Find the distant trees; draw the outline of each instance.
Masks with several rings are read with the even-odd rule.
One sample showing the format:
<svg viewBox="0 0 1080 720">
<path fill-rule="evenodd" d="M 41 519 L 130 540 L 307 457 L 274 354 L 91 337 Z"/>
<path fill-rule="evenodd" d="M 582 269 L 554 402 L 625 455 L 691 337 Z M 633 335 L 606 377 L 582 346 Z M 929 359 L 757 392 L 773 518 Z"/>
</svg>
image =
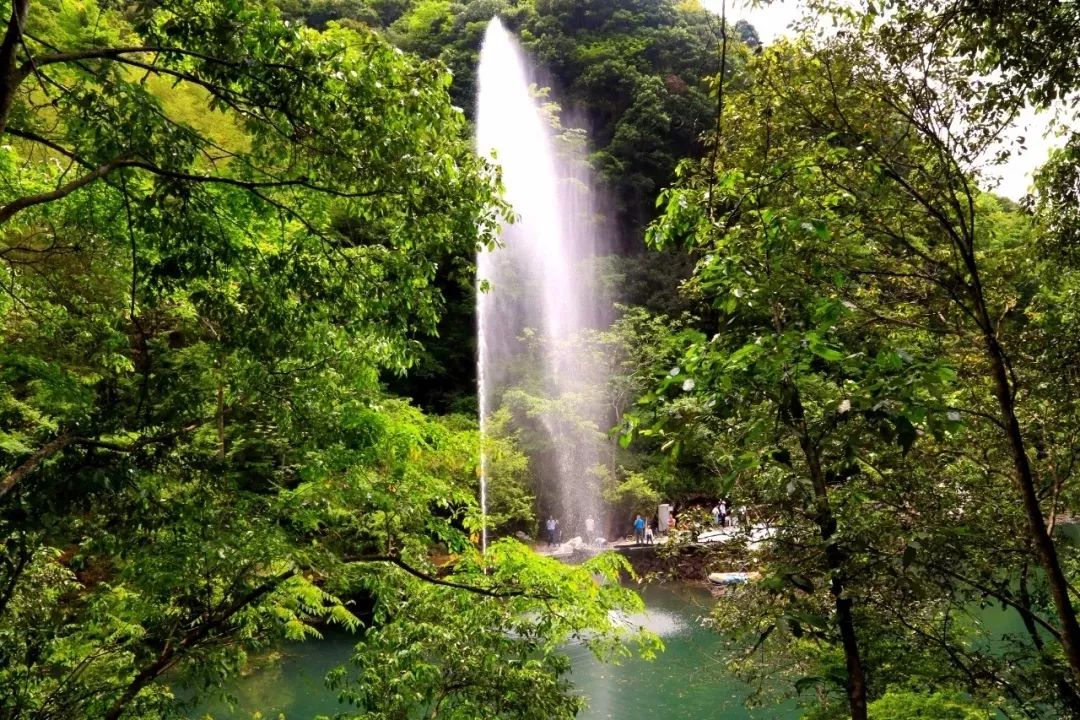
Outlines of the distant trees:
<svg viewBox="0 0 1080 720">
<path fill-rule="evenodd" d="M 586 151 L 601 190 L 603 230 L 615 238 L 619 255 L 639 255 L 645 225 L 656 215 L 656 194 L 671 182 L 678 159 L 701 153 L 700 135 L 708 129 L 715 107 L 709 96 L 709 79 L 719 73 L 720 18 L 693 3 L 604 0 L 593 2 L 538 2 L 534 0 L 474 0 L 467 2 L 396 0 L 392 2 L 357 0 L 344 3 L 315 0 L 279 0 L 278 4 L 295 20 L 319 25 L 329 20 L 378 28 L 387 39 L 403 49 L 444 63 L 454 75 L 449 93 L 470 117 L 475 107 L 477 57 L 488 21 L 498 14 L 517 35 L 538 66 L 540 86 L 552 86 L 566 127 L 585 126 L 588 130 Z M 414 336 L 430 349 L 406 379 L 386 377 L 391 387 L 438 411 L 467 405 L 475 384 L 472 360 L 476 350 L 467 342 L 475 322 L 470 308 L 472 284 L 453 272 L 453 258 L 446 256 L 438 283 L 455 307 L 441 322 L 437 336 L 418 332 Z M 611 263 L 630 285 L 637 286 L 660 279 L 669 293 L 685 274 L 685 263 L 677 260 L 661 265 L 614 259 Z M 730 81 L 738 75 L 740 62 L 735 53 L 738 38 L 753 39 L 752 28 L 742 25 L 729 32 L 730 53 L 725 72 Z"/>
</svg>

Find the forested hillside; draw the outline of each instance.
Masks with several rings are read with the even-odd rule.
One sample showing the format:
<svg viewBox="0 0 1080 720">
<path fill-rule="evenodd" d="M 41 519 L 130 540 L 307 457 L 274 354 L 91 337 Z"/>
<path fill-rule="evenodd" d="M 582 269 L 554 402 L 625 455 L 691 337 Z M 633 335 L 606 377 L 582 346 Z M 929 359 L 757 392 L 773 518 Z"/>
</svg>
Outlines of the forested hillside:
<svg viewBox="0 0 1080 720">
<path fill-rule="evenodd" d="M 620 1 L 580 2 L 364 2 L 360 0 L 282 0 L 278 3 L 286 17 L 318 27 L 333 22 L 347 27 L 374 28 L 398 47 L 445 64 L 454 77 L 449 89 L 453 102 L 471 118 L 475 107 L 477 61 L 485 26 L 496 13 L 517 33 L 540 67 L 540 91 L 549 87 L 559 103 L 556 109 L 562 124 L 586 144 L 591 170 L 598 180 L 606 231 L 614 237 L 619 253 L 605 260 L 611 291 L 619 302 L 668 309 L 682 305 L 672 297 L 674 288 L 690 269 L 685 259 L 674 255 L 660 264 L 639 257 L 644 249 L 644 228 L 656 215 L 656 195 L 671 181 L 677 160 L 701 153 L 701 136 L 716 116 L 709 89 L 720 70 L 721 20 L 695 3 Z M 396 390 L 437 411 L 470 408 L 475 381 L 471 274 L 443 273 L 438 282 L 455 311 L 447 314 L 434 335 L 417 336 L 427 350 L 408 379 L 386 378 Z M 730 46 L 740 39 L 757 44 L 753 29 L 742 22 L 731 29 Z M 728 78 L 736 77 L 741 59 L 730 51 L 724 70 Z"/>
<path fill-rule="evenodd" d="M 280 0 L 285 15 L 316 25 L 331 21 L 383 29 L 387 38 L 406 50 L 444 62 L 453 73 L 452 98 L 470 115 L 475 105 L 477 59 L 484 29 L 492 16 L 499 15 L 521 36 L 525 48 L 536 58 L 562 106 L 566 125 L 585 127 L 593 166 L 614 204 L 616 227 L 626 251 L 640 250 L 643 225 L 653 218 L 656 193 L 668 183 L 677 160 L 700 151 L 700 137 L 713 118 L 715 107 L 708 94 L 709 83 L 719 71 L 720 19 L 694 2 L 636 0 L 574 2 L 569 0 L 451 2 L 444 0 L 387 3 L 344 0 Z M 735 31 L 753 40 L 753 29 L 741 24 Z"/>
</svg>

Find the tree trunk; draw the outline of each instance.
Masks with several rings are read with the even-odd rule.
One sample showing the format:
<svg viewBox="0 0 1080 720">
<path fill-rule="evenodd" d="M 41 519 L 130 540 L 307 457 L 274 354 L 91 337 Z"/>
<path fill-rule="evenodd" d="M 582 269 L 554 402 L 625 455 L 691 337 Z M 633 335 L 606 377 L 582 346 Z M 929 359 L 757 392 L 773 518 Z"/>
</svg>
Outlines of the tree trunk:
<svg viewBox="0 0 1080 720">
<path fill-rule="evenodd" d="M 1017 417 L 1013 383 L 1010 379 L 1007 356 L 998 338 L 997 326 L 993 321 L 987 308 L 975 252 L 974 219 L 973 214 L 966 243 L 954 243 L 970 277 L 969 293 L 973 303 L 972 310 L 983 339 L 985 352 L 993 375 L 993 392 L 999 406 L 1002 424 L 1008 443 L 1013 462 L 1014 480 L 1020 492 L 1036 557 L 1044 570 L 1059 621 L 1061 643 L 1070 668 L 1074 684 L 1080 686 L 1080 626 L 1069 596 L 1068 584 L 1061 567 L 1054 542 L 1046 525 L 1022 431 Z"/>
<path fill-rule="evenodd" d="M 815 521 L 825 546 L 826 563 L 831 573 L 830 591 L 833 596 L 837 623 L 844 653 L 847 672 L 846 690 L 852 720 L 867 720 L 867 691 L 865 673 L 858 645 L 853 616 L 853 600 L 845 595 L 844 573 L 843 569 L 847 559 L 842 549 L 833 541 L 837 528 L 837 522 L 829 504 L 828 493 L 818 451 L 808 431 L 798 389 L 790 383 L 787 389 L 786 410 L 797 434 L 801 448 L 807 463 L 815 498 Z"/>
<path fill-rule="evenodd" d="M 1045 643 L 1039 628 L 1032 617 L 1032 603 L 1028 584 L 1029 564 L 1025 561 L 1018 584 L 1018 602 L 1026 608 L 1028 612 L 1021 612 L 1020 616 L 1033 645 L 1041 655 L 1045 650 Z M 1065 677 L 1055 672 L 1056 682 L 1061 699 L 1067 709 L 1070 718 L 1080 718 L 1080 695 Z"/>
<path fill-rule="evenodd" d="M 1061 567 L 1054 542 L 1046 526 L 1021 428 L 1017 419 L 1014 399 L 1005 361 L 1004 352 L 996 338 L 987 328 L 993 327 L 988 324 L 984 332 L 987 355 L 991 363 L 994 379 L 994 393 L 998 402 L 1013 461 L 1014 477 L 1021 495 L 1036 556 L 1046 575 L 1061 629 L 1061 642 L 1075 682 L 1080 684 L 1080 626 L 1068 592 L 1068 584 Z M 989 324 L 989 319 L 984 310 L 982 314 Z"/>
<path fill-rule="evenodd" d="M 225 410 L 224 405 L 224 390 L 222 382 L 220 380 L 217 387 L 217 425 L 218 447 L 217 456 L 219 460 L 224 460 L 226 455 L 225 428 L 224 421 Z"/>
<path fill-rule="evenodd" d="M 42 447 L 4 477 L 0 482 L 0 499 L 14 488 L 24 477 L 38 467 L 41 463 L 65 448 L 75 440 L 75 436 L 70 432 L 65 432 Z"/>
<path fill-rule="evenodd" d="M 23 42 L 23 31 L 28 13 L 30 0 L 13 0 L 11 14 L 3 40 L 0 44 L 0 133 L 4 132 L 14 101 L 16 91 L 25 76 L 17 57 L 17 50 Z"/>
</svg>

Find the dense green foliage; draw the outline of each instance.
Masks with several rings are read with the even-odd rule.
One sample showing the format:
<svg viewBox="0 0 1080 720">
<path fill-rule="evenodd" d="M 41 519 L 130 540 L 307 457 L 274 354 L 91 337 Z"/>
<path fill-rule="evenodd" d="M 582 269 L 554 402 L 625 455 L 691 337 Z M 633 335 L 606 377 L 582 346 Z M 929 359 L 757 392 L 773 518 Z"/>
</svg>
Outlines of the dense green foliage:
<svg viewBox="0 0 1080 720">
<path fill-rule="evenodd" d="M 703 158 L 682 165 L 678 184 L 663 197 L 667 212 L 652 228 L 654 244 L 686 247 L 698 262 L 683 292 L 698 302 L 697 321 L 680 320 L 670 339 L 683 349 L 673 361 L 655 366 L 653 388 L 626 419 L 627 437 L 659 438 L 671 453 L 711 457 L 720 470 L 721 493 L 751 506 L 776 532 L 754 557 L 765 577 L 757 586 L 718 606 L 715 623 L 747 649 L 731 666 L 752 679 L 791 671 L 795 692 L 817 691 L 813 717 L 967 716 L 971 709 L 948 708 L 943 695 L 886 695 L 890 685 L 969 693 L 977 705 L 1042 718 L 1077 714 L 1076 618 L 1066 581 L 1077 565 L 1076 547 L 1052 533 L 1059 513 L 1072 513 L 1070 481 L 1075 453 L 1075 377 L 1060 340 L 1074 335 L 1072 256 L 1065 251 L 1072 228 L 1071 150 L 1060 152 L 1043 173 L 1032 213 L 983 193 L 978 166 L 998 153 L 994 144 L 1030 85 L 1048 81 L 984 36 L 961 34 L 939 45 L 905 32 L 908 21 L 927 33 L 941 29 L 906 12 L 888 18 L 841 9 L 837 19 L 847 30 L 832 39 L 778 43 L 748 61 L 746 84 L 725 87 L 720 120 Z M 1004 652 L 992 653 L 969 618 L 973 606 L 991 599 L 1019 612 L 1027 632 Z M 996 62 L 1008 70 L 997 85 L 971 73 Z"/>
<path fill-rule="evenodd" d="M 117 10 L 112 3 L 15 1 L 1 7 L 13 19 L 0 52 L 0 127 L 6 141 L 0 159 L 0 257 L 4 278 L 0 307 L 0 718 L 182 718 L 175 688 L 212 691 L 273 638 L 317 638 L 319 623 L 336 623 L 358 634 L 356 672 L 338 674 L 334 683 L 357 717 L 399 717 L 433 701 L 446 717 L 571 717 L 581 701 L 569 694 L 556 644 L 587 627 L 598 654 L 618 652 L 610 612 L 639 602 L 612 582 L 623 566 L 605 557 L 586 567 L 562 567 L 508 542 L 478 554 L 477 459 L 480 442 L 474 419 L 429 417 L 380 389 L 380 373 L 406 370 L 419 354 L 414 335 L 433 330 L 445 304 L 437 283 L 440 258 L 469 259 L 477 246 L 491 241 L 502 210 L 492 169 L 473 154 L 464 115 L 450 104 L 447 75 L 437 66 L 404 54 L 367 29 L 312 29 L 287 23 L 259 2 L 158 2 Z M 511 438 L 499 442 L 500 476 L 512 482 L 525 463 Z M 506 518 L 521 516 L 528 495 L 504 493 Z"/>
<path fill-rule="evenodd" d="M 687 273 L 687 264 L 678 256 L 660 264 L 640 258 L 644 225 L 654 217 L 656 193 L 670 182 L 678 159 L 700 152 L 700 138 L 716 112 L 709 95 L 709 83 L 720 67 L 719 50 L 723 44 L 719 19 L 694 3 L 625 0 L 593 2 L 477 1 L 472 2 L 339 0 L 279 0 L 278 5 L 294 20 L 319 25 L 332 21 L 351 27 L 375 27 L 397 46 L 444 63 L 454 75 L 450 90 L 454 102 L 470 116 L 476 103 L 476 71 L 481 42 L 488 21 L 497 14 L 515 31 L 539 68 L 537 84 L 554 89 L 563 126 L 587 129 L 585 140 L 591 170 L 602 192 L 603 235 L 610 236 L 620 253 L 604 260 L 614 284 L 612 295 L 620 301 L 669 308 L 677 283 Z M 426 347 L 416 367 L 404 378 L 387 378 L 391 389 L 437 411 L 470 409 L 475 381 L 471 276 L 457 271 L 446 256 L 438 282 L 452 306 L 435 332 L 414 335 Z M 751 38 L 753 30 L 744 24 L 728 30 L 732 47 L 737 34 Z M 728 59 L 726 74 L 733 78 L 739 65 L 733 56 Z"/>
<path fill-rule="evenodd" d="M 761 572 L 761 580 L 726 594 L 707 621 L 729 641 L 723 658 L 757 704 L 796 698 L 808 719 L 1080 718 L 1080 630 L 1073 605 L 1080 550 L 1060 529 L 1075 513 L 1080 343 L 1080 142 L 1074 132 L 1041 170 L 1032 196 L 1019 204 L 995 196 L 983 168 L 1018 150 L 996 142 L 1025 104 L 1048 106 L 1077 92 L 1075 3 L 887 0 L 861 9 L 824 0 L 810 4 L 843 30 L 759 47 L 751 27 L 728 28 L 694 2 L 623 0 L 220 0 L 139 2 L 6 0 L 0 58 L 0 607 L 0 718 L 176 718 L 247 668 L 253 654 L 282 639 L 316 641 L 328 622 L 356 634 L 353 662 L 327 678 L 347 717 L 570 718 L 580 711 L 559 645 L 574 636 L 604 658 L 656 647 L 648 635 L 627 635 L 613 617 L 641 603 L 617 582 L 627 564 L 606 554 L 578 567 L 555 563 L 504 537 L 480 554 L 477 485 L 480 444 L 489 459 L 489 520 L 495 535 L 536 531 L 536 512 L 548 502 L 540 470 L 562 449 L 589 442 L 603 449 L 583 479 L 620 520 L 672 500 L 689 529 L 719 497 L 746 510 L 748 548 L 716 554 Z M 617 303 L 614 323 L 571 339 L 564 351 L 601 358 L 608 372 L 553 397 L 536 371 L 542 338 L 530 332 L 484 439 L 473 416 L 473 252 L 494 241 L 504 215 L 496 169 L 471 149 L 476 57 L 487 21 L 497 13 L 520 37 L 562 105 L 554 117 L 587 151 L 623 254 L 593 259 L 587 270 Z M 983 627 L 981 612 L 1008 609 L 1023 630 L 1001 639 Z"/>
<path fill-rule="evenodd" d="M 911 692 L 891 692 L 869 705 L 869 717 L 875 720 L 947 720 L 989 720 L 991 713 L 986 710 L 973 706 L 961 697 L 953 696 L 943 693 L 923 694 Z"/>
</svg>

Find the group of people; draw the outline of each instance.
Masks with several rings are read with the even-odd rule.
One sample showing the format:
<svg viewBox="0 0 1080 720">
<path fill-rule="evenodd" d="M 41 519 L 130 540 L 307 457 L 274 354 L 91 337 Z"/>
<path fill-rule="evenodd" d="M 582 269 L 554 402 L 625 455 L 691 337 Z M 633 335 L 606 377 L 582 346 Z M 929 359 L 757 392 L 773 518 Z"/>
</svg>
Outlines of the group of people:
<svg viewBox="0 0 1080 720">
<path fill-rule="evenodd" d="M 717 525 L 721 527 L 736 526 L 743 514 L 743 510 L 740 508 L 729 507 L 727 500 L 721 499 L 711 510 L 714 525 Z"/>
<path fill-rule="evenodd" d="M 633 523 L 635 544 L 654 544 L 656 534 L 674 529 L 677 523 L 673 514 L 668 516 L 668 526 L 663 528 L 659 527 L 660 520 L 655 516 L 652 521 L 648 520 L 641 514 L 636 514 Z M 727 527 L 737 525 L 742 515 L 742 509 L 729 506 L 726 499 L 722 499 L 713 506 L 711 512 L 714 526 Z M 546 535 L 548 546 L 552 547 L 562 544 L 562 533 L 559 520 L 550 514 L 545 523 Z M 584 524 L 585 537 L 589 543 L 593 542 L 596 536 L 595 520 L 590 516 L 585 519 Z"/>
<path fill-rule="evenodd" d="M 559 520 L 550 514 L 545 524 L 548 546 L 551 547 L 562 544 L 562 531 L 560 525 Z M 585 536 L 588 542 L 593 542 L 596 538 L 596 527 L 594 518 L 590 516 L 584 520 L 584 526 Z"/>
<path fill-rule="evenodd" d="M 653 544 L 655 539 L 655 533 L 658 529 L 656 522 L 647 521 L 642 515 L 637 514 L 633 524 L 634 533 L 637 544 Z M 562 544 L 562 531 L 559 520 L 550 514 L 545 523 L 546 538 L 548 546 L 552 547 Z M 590 543 L 596 541 L 596 527 L 594 519 L 590 516 L 586 518 L 584 522 L 585 536 Z M 674 528 L 675 524 L 674 516 L 670 516 L 668 529 Z"/>
<path fill-rule="evenodd" d="M 651 522 L 645 519 L 642 515 L 638 514 L 635 518 L 633 525 L 635 540 L 635 544 L 654 544 L 655 532 L 662 532 L 666 530 L 673 530 L 676 524 L 674 515 L 668 515 L 668 523 L 666 528 L 661 528 L 659 518 L 655 516 Z"/>
</svg>

